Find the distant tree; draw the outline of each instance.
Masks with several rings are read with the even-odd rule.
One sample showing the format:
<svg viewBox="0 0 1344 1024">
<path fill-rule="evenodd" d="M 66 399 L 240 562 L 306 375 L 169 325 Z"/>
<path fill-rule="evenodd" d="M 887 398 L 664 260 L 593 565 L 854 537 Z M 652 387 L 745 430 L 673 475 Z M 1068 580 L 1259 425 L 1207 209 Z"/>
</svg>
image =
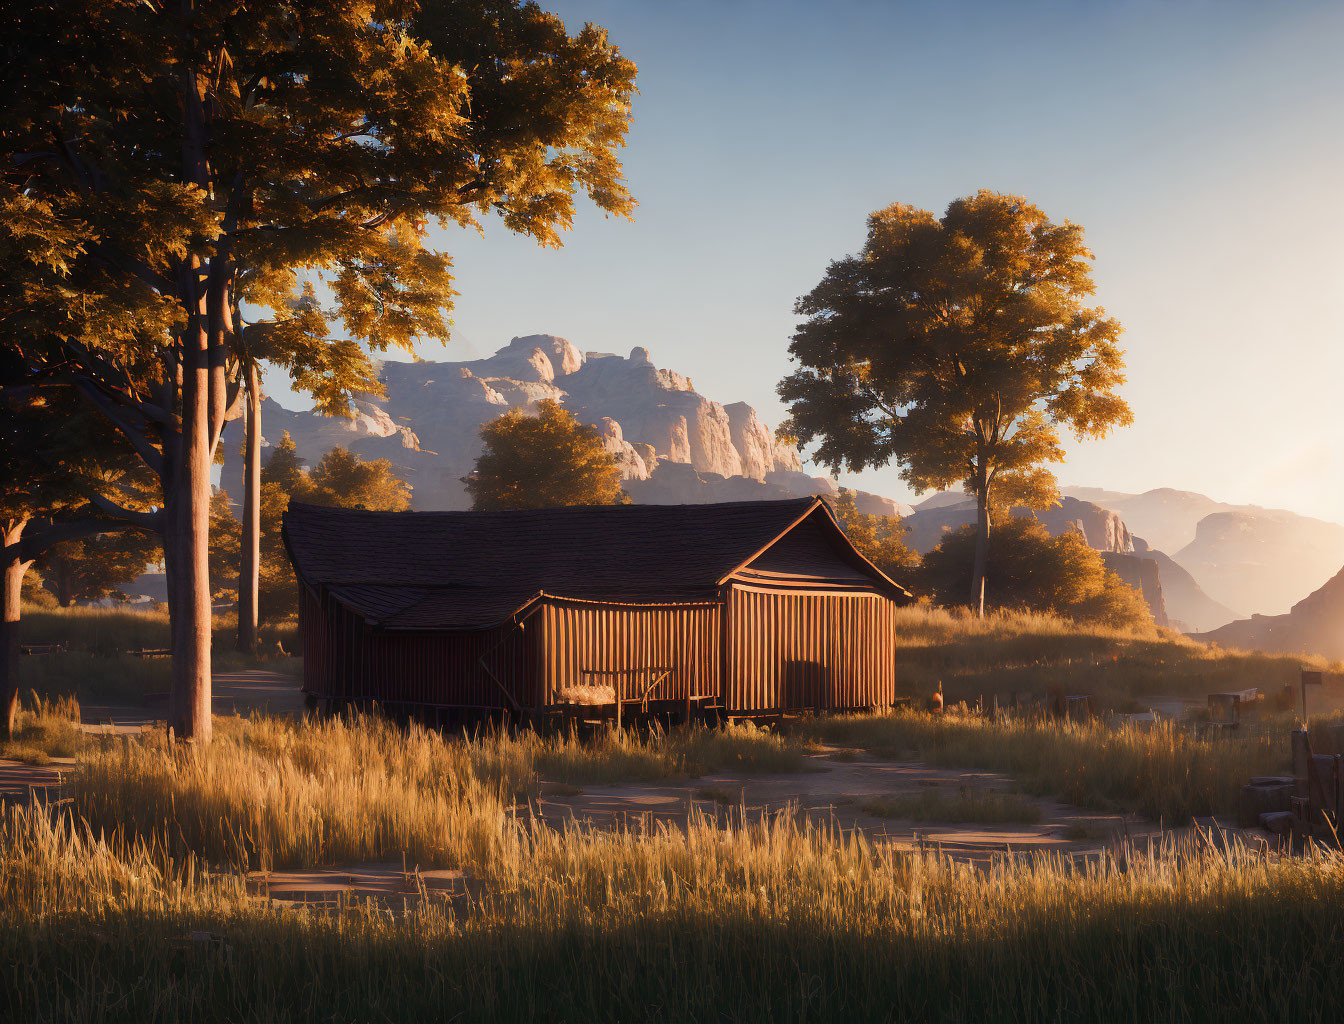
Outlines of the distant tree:
<svg viewBox="0 0 1344 1024">
<path fill-rule="evenodd" d="M 1082 229 L 1074 223 L 1053 224 L 1043 212 L 1020 197 L 984 191 L 951 203 L 942 219 L 899 202 L 869 215 L 867 243 L 859 254 L 833 262 L 819 285 L 796 304 L 803 317 L 789 350 L 801 366 L 778 386 L 791 412 L 780 433 L 804 445 L 819 441 L 814 459 L 838 471 L 899 462 L 902 476 L 919 491 L 961 484 L 975 497 L 978 510 L 974 567 L 968 586 L 974 608 L 983 608 L 993 502 L 1044 507 L 1057 499 L 1056 481 L 1043 465 L 1064 458 L 1058 430 L 1065 426 L 1080 437 L 1103 436 L 1113 425 L 1131 423 L 1131 411 L 1115 391 L 1123 381 L 1119 323 L 1080 301 L 1094 291 Z"/>
<path fill-rule="evenodd" d="M 1107 568 L 1101 555 L 1078 534 L 1070 532 L 1054 538 L 1034 517 L 1009 515 L 1004 512 L 990 553 L 986 604 L 999 608 L 1020 608 L 1057 613 L 1080 622 L 1098 623 L 1119 628 L 1152 628 L 1154 619 L 1141 595 Z M 969 526 L 947 535 L 939 546 L 924 555 L 921 577 L 925 588 L 942 605 L 964 604 L 975 565 L 976 531 Z"/>
<path fill-rule="evenodd" d="M 382 511 L 402 511 L 410 508 L 411 487 L 398 476 L 391 462 L 386 459 L 366 461 L 344 448 L 338 447 L 328 451 L 308 473 L 302 485 L 296 489 L 295 497 L 307 503 Z"/>
<path fill-rule="evenodd" d="M 96 601 L 117 596 L 124 587 L 162 559 L 162 549 L 156 534 L 137 531 L 98 535 L 64 542 L 51 547 L 37 560 L 36 567 L 41 573 L 47 588 L 55 597 L 60 606 L 67 607 L 78 601 Z"/>
<path fill-rule="evenodd" d="M 857 508 L 854 493 L 843 487 L 831 505 L 845 533 L 863 555 L 895 581 L 908 589 L 914 590 L 918 587 L 921 562 L 920 554 L 905 544 L 905 531 L 899 518 L 863 513 Z"/>
<path fill-rule="evenodd" d="M 547 399 L 539 403 L 536 417 L 516 408 L 483 426 L 479 432 L 485 447 L 476 462 L 474 473 L 463 480 L 477 510 L 525 509 L 562 506 L 619 504 L 627 500 L 621 489 L 621 473 L 596 430 L 581 423 L 557 403 Z"/>
<path fill-rule="evenodd" d="M 174 643 L 168 724 L 178 738 L 210 739 L 210 610 L 208 537 L 213 455 L 255 360 L 279 365 L 327 411 L 345 410 L 353 390 L 377 389 L 366 349 L 412 348 L 417 338 L 446 338 L 452 294 L 450 260 L 431 246 L 432 226 L 477 227 L 493 211 L 508 230 L 557 246 L 581 191 L 607 213 L 624 215 L 632 208 L 617 155 L 628 128 L 635 69 L 593 24 L 570 35 L 559 18 L 521 0 L 404 3 L 397 0 L 258 0 L 252 3 L 86 1 L 78 5 L 10 5 L 0 14 L 6 113 L 0 128 L 0 316 L 33 373 L 65 376 L 115 424 L 159 478 L 160 501 L 145 515 L 107 499 L 103 512 L 161 531 Z M 300 275 L 325 281 L 333 308 L 324 311 Z M 243 325 L 244 304 L 266 319 Z M 347 337 L 332 339 L 328 320 L 338 321 Z"/>
<path fill-rule="evenodd" d="M 209 563 L 212 599 L 217 601 L 236 594 L 238 585 L 242 529 L 233 512 L 233 504 L 226 490 L 216 488 L 212 493 L 210 509 L 210 534 Z"/>
<path fill-rule="evenodd" d="M 261 473 L 259 595 L 262 621 L 271 621 L 297 613 L 298 586 L 281 534 L 283 515 L 291 500 L 323 505 L 381 511 L 401 511 L 409 508 L 411 489 L 397 474 L 387 459 L 365 461 L 342 447 L 329 450 L 311 471 L 305 471 L 290 435 L 286 431 L 274 448 Z"/>
</svg>

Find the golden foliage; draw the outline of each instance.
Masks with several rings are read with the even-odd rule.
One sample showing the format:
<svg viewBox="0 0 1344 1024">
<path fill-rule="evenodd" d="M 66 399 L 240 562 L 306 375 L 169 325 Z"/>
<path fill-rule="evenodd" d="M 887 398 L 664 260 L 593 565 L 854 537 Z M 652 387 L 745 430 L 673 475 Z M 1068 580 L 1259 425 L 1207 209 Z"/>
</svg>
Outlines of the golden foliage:
<svg viewBox="0 0 1344 1024">
<path fill-rule="evenodd" d="M 553 400 L 540 402 L 535 417 L 517 408 L 480 428 L 484 447 L 473 474 L 463 480 L 477 510 L 537 508 L 573 505 L 618 504 L 624 502 L 620 472 L 596 430 L 582 424 Z"/>
</svg>

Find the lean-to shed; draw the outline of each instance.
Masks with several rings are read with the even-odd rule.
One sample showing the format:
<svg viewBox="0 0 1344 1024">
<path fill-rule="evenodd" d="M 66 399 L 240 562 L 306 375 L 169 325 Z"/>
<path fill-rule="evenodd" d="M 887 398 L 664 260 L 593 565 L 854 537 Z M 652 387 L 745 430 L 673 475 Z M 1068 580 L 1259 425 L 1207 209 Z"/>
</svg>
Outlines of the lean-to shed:
<svg viewBox="0 0 1344 1024">
<path fill-rule="evenodd" d="M 581 703 L 632 712 L 713 709 L 733 717 L 803 709 L 840 709 L 889 704 L 895 697 L 893 611 L 911 598 L 855 549 L 820 498 L 714 504 L 592 506 L 499 512 L 376 512 L 291 504 L 284 521 L 284 538 L 299 580 L 305 692 L 319 699 L 443 710 L 535 714 Z"/>
</svg>

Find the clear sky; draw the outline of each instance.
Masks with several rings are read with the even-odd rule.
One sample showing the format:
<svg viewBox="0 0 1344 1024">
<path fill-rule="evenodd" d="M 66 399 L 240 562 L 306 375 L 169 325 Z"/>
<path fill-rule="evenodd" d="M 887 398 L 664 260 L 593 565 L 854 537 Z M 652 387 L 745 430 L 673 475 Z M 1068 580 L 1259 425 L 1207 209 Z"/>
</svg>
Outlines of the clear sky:
<svg viewBox="0 0 1344 1024">
<path fill-rule="evenodd" d="M 441 240 L 457 261 L 457 335 L 484 355 L 516 335 L 554 332 L 585 349 L 622 352 L 642 344 L 656 363 L 690 375 L 698 391 L 723 402 L 747 400 L 774 425 L 782 416 L 774 385 L 787 372 L 794 299 L 819 281 L 828 261 L 861 247 L 866 213 L 899 199 L 941 213 L 950 200 L 983 187 L 1026 195 L 1055 219 L 1081 223 L 1096 257 L 1097 300 L 1124 323 L 1134 427 L 1072 449 L 1060 481 L 1129 491 L 1168 486 L 1344 521 L 1344 59 L 1344 2 L 937 3 L 542 0 L 576 29 L 586 20 L 601 24 L 641 71 L 625 167 L 639 206 L 633 222 L 605 218 L 586 204 L 563 250 L 543 250 L 489 222 L 484 239 L 455 230 Z M 895 497 L 909 496 L 891 467 L 847 481 Z M 464 358 L 433 345 L 425 358 Z"/>
</svg>

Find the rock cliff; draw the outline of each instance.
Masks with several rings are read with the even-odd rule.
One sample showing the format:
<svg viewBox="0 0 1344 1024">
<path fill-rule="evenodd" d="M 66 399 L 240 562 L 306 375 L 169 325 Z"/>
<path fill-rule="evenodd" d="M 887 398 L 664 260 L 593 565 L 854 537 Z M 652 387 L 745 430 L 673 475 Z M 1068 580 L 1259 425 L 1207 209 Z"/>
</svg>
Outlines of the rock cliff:
<svg viewBox="0 0 1344 1024">
<path fill-rule="evenodd" d="M 697 393 L 688 377 L 654 365 L 646 348 L 634 347 L 628 356 L 581 351 L 570 341 L 549 334 L 515 338 L 488 358 L 457 362 L 386 362 L 380 372 L 386 396 L 360 396 L 350 420 L 291 411 L 270 400 L 263 402 L 263 434 L 272 441 L 288 430 L 301 457 L 311 465 L 334 446 L 348 447 L 365 459 L 388 458 L 413 488 L 413 507 L 421 509 L 464 509 L 469 501 L 459 480 L 470 472 L 480 449 L 479 426 L 512 408 L 530 409 L 543 399 L 556 400 L 580 420 L 597 428 L 621 469 L 627 491 L 638 502 L 694 503 L 835 493 L 832 479 L 805 474 L 797 450 L 776 441 L 772 430 L 748 403 L 725 405 Z M 227 460 L 221 474 L 222 485 L 236 493 L 241 473 L 235 442 L 224 444 Z M 862 511 L 898 515 L 906 509 L 890 500 L 861 492 L 856 499 Z"/>
<path fill-rule="evenodd" d="M 1214 598 L 1237 609 L 1283 615 L 1300 595 L 1313 592 L 1325 584 L 1333 569 L 1344 562 L 1344 526 L 1278 510 L 1237 508 L 1210 514 L 1199 521 L 1194 541 L 1172 554 L 1175 559 L 1192 572 Z"/>
<path fill-rule="evenodd" d="M 1072 530 L 1083 534 L 1090 546 L 1104 552 L 1129 553 L 1134 552 L 1134 539 L 1124 521 L 1116 514 L 1089 502 L 1065 496 L 1057 507 L 1044 510 L 1015 509 L 1013 514 L 1035 516 L 1056 536 Z M 918 505 L 905 522 L 908 541 L 915 549 L 923 553 L 938 545 L 946 533 L 954 531 L 975 521 L 975 505 L 968 497 L 954 502 L 943 495 L 936 495 Z"/>
</svg>

